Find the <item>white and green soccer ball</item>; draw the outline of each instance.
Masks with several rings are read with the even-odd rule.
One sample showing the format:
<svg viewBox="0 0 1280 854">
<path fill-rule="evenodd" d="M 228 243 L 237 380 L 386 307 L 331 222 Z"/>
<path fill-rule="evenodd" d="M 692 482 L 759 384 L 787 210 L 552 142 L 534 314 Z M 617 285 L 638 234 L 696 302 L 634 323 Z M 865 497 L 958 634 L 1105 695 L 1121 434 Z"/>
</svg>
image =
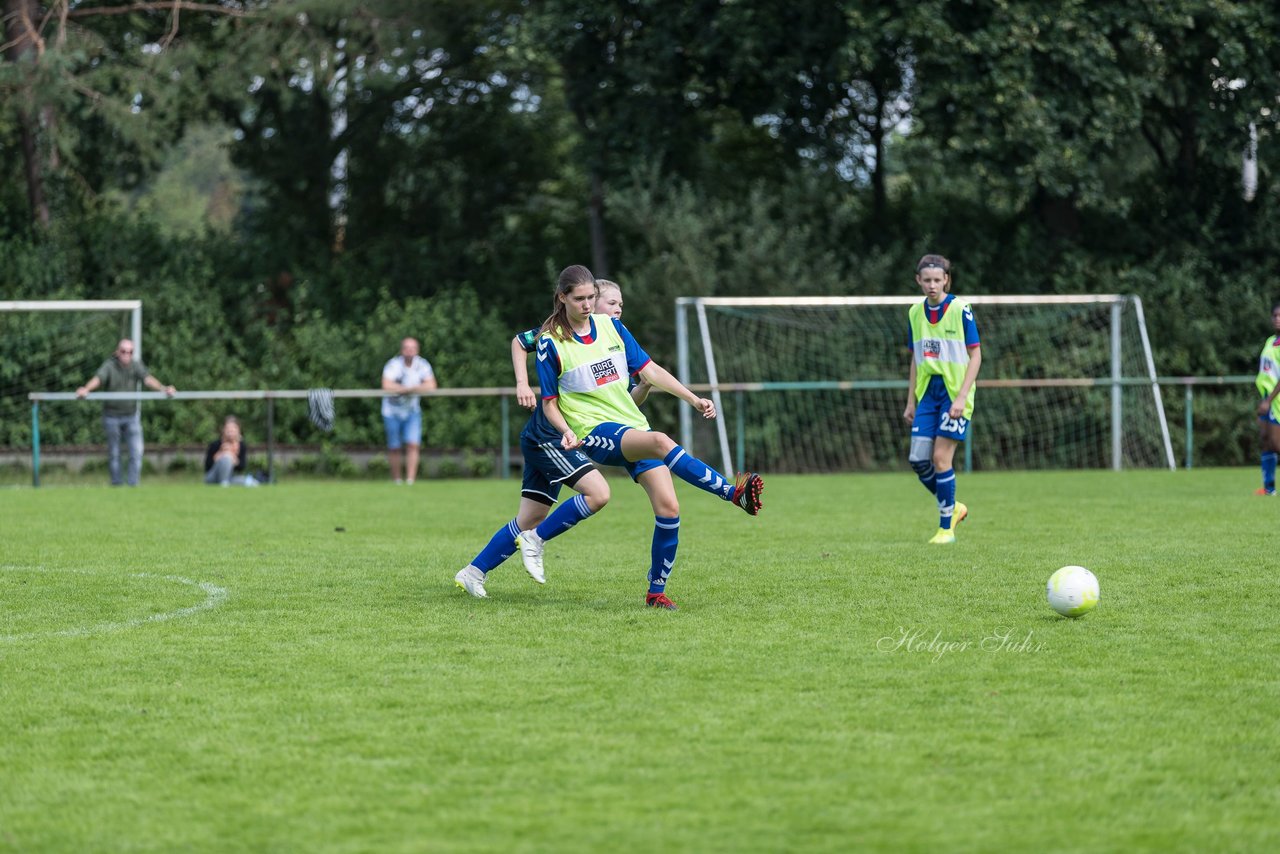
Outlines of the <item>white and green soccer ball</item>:
<svg viewBox="0 0 1280 854">
<path fill-rule="evenodd" d="M 1060 614 L 1074 618 L 1082 616 L 1092 610 L 1099 602 L 1099 585 L 1097 579 L 1092 572 L 1081 566 L 1069 565 L 1058 569 L 1049 579 L 1047 585 L 1047 598 L 1051 607 Z"/>
</svg>

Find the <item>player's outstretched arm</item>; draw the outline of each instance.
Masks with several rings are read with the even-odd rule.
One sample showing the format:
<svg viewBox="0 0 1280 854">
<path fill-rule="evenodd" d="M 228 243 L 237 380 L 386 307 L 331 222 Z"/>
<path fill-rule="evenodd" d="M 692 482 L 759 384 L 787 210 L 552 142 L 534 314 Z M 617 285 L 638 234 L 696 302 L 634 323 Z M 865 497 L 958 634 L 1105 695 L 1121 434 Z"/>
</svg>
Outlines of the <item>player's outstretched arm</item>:
<svg viewBox="0 0 1280 854">
<path fill-rule="evenodd" d="M 970 348 L 969 360 L 964 377 L 956 398 L 953 402 L 948 414 L 953 418 L 957 418 L 963 415 L 967 398 L 974 385 L 981 366 L 981 349 L 978 345 Z"/>
<path fill-rule="evenodd" d="M 910 357 L 907 387 L 906 405 L 903 412 L 903 417 L 908 424 L 913 424 L 916 406 L 917 367 L 914 357 L 914 353 Z"/>
<path fill-rule="evenodd" d="M 518 405 L 531 410 L 535 408 L 537 401 L 536 396 L 530 385 L 527 363 L 528 354 L 522 344 L 519 336 L 514 336 L 511 342 L 511 355 L 513 372 L 515 379 L 516 397 Z"/>
<path fill-rule="evenodd" d="M 1257 415 L 1261 417 L 1265 416 L 1270 412 L 1273 402 L 1280 393 L 1280 382 L 1275 387 L 1259 404 L 1257 410 Z"/>
<path fill-rule="evenodd" d="M 687 402 L 699 411 L 705 418 L 712 419 L 716 417 L 716 410 L 711 400 L 698 397 L 664 368 L 651 360 L 640 373 L 640 377 L 655 387 L 681 399 Z"/>
<path fill-rule="evenodd" d="M 641 378 L 635 387 L 629 392 L 633 400 L 637 406 L 643 405 L 647 399 L 653 387 L 647 380 Z"/>
<path fill-rule="evenodd" d="M 559 407 L 557 398 L 548 398 L 543 400 L 543 413 L 554 429 L 562 435 L 561 445 L 566 450 L 571 450 L 580 446 L 582 442 L 569 427 Z"/>
</svg>

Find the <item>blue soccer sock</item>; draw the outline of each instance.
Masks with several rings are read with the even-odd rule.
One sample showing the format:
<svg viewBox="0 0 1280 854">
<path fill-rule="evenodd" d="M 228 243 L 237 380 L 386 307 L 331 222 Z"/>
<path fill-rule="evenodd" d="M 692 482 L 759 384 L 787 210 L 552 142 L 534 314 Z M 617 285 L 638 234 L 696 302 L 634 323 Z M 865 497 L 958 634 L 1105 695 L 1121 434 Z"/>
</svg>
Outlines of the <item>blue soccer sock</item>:
<svg viewBox="0 0 1280 854">
<path fill-rule="evenodd" d="M 495 533 L 489 542 L 470 563 L 485 573 L 501 564 L 516 551 L 515 537 L 521 532 L 514 518 L 506 525 Z"/>
<path fill-rule="evenodd" d="M 937 500 L 940 516 L 940 529 L 950 529 L 955 502 L 956 488 L 955 469 L 949 469 L 943 472 L 936 472 L 936 490 Z"/>
<path fill-rule="evenodd" d="M 649 593 L 664 593 L 667 579 L 675 562 L 678 543 L 680 520 L 679 516 L 671 517 L 656 516 L 651 549 L 651 565 L 648 576 L 649 582 Z"/>
<path fill-rule="evenodd" d="M 1266 490 L 1270 492 L 1275 490 L 1276 473 L 1277 463 L 1277 452 L 1266 452 L 1261 455 L 1261 462 L 1263 485 Z"/>
<path fill-rule="evenodd" d="M 677 446 L 665 456 L 663 461 L 674 475 L 691 484 L 710 493 L 718 496 L 727 501 L 731 500 L 734 484 L 733 479 L 728 479 L 702 461 L 687 453 L 681 446 Z"/>
<path fill-rule="evenodd" d="M 584 519 L 590 516 L 593 512 L 582 495 L 575 495 L 572 499 L 563 503 L 550 514 L 535 530 L 536 535 L 544 541 L 549 540 L 565 532 Z"/>
<path fill-rule="evenodd" d="M 937 495 L 936 472 L 931 460 L 922 460 L 924 461 L 911 460 L 910 464 L 912 468 L 916 473 L 920 481 L 931 494 Z"/>
</svg>

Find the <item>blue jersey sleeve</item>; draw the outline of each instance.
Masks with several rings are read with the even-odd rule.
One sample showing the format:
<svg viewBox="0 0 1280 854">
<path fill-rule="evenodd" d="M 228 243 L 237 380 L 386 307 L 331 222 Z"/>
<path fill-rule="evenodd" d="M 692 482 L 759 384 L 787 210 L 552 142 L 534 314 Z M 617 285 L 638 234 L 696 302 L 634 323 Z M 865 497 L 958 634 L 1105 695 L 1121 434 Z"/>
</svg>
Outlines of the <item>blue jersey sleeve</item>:
<svg viewBox="0 0 1280 854">
<path fill-rule="evenodd" d="M 548 337 L 539 337 L 536 342 L 537 356 L 536 365 L 537 375 L 539 380 L 541 396 L 544 400 L 559 397 L 559 388 L 560 360 L 554 342 Z"/>
<path fill-rule="evenodd" d="M 535 327 L 516 334 L 515 338 L 526 353 L 532 353 L 536 348 L 537 340 L 541 330 L 541 327 Z"/>
<path fill-rule="evenodd" d="M 611 320 L 624 343 L 628 372 L 633 375 L 637 373 L 652 361 L 648 354 L 644 351 L 626 327 L 617 319 Z"/>
<path fill-rule="evenodd" d="M 963 312 L 962 320 L 966 347 L 974 347 L 980 344 L 978 329 L 974 315 L 972 306 L 966 305 Z"/>
</svg>

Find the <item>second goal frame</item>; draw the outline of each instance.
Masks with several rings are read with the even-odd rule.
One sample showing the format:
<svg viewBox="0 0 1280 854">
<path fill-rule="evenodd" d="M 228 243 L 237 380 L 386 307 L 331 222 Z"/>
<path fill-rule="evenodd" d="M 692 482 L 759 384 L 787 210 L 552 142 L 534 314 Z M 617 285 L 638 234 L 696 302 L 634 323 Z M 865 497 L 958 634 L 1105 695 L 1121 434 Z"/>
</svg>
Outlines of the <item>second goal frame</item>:
<svg viewBox="0 0 1280 854">
<path fill-rule="evenodd" d="M 1122 470 L 1124 458 L 1123 390 L 1126 386 L 1149 385 L 1154 402 L 1164 459 L 1170 471 L 1177 468 L 1141 300 L 1137 295 L 1109 294 L 1080 294 L 1072 295 L 1013 295 L 965 296 L 965 300 L 976 307 L 987 305 L 1017 306 L 1092 305 L 1110 308 L 1109 348 L 1111 352 L 1108 377 L 1066 377 L 1043 380 L 978 380 L 979 386 L 1036 387 L 1048 385 L 1110 386 L 1110 469 Z M 804 383 L 770 382 L 766 377 L 757 382 L 722 384 L 719 379 L 707 312 L 708 308 L 810 308 L 864 306 L 901 306 L 904 310 L 920 300 L 920 296 L 836 296 L 828 297 L 680 297 L 676 299 L 677 374 L 683 383 L 692 384 L 691 341 L 696 334 L 705 362 L 707 384 L 694 387 L 708 390 L 718 411 L 723 413 L 722 391 L 747 392 L 793 390 L 848 390 L 883 387 L 885 381 L 836 380 Z M 1122 357 L 1122 321 L 1126 306 L 1133 307 L 1141 350 L 1142 376 L 1124 376 Z M 725 418 L 718 418 L 715 428 L 724 470 L 731 473 L 734 468 Z M 686 407 L 680 407 L 680 434 L 685 447 L 693 446 L 693 413 Z M 905 375 L 899 381 L 905 391 Z"/>
</svg>

